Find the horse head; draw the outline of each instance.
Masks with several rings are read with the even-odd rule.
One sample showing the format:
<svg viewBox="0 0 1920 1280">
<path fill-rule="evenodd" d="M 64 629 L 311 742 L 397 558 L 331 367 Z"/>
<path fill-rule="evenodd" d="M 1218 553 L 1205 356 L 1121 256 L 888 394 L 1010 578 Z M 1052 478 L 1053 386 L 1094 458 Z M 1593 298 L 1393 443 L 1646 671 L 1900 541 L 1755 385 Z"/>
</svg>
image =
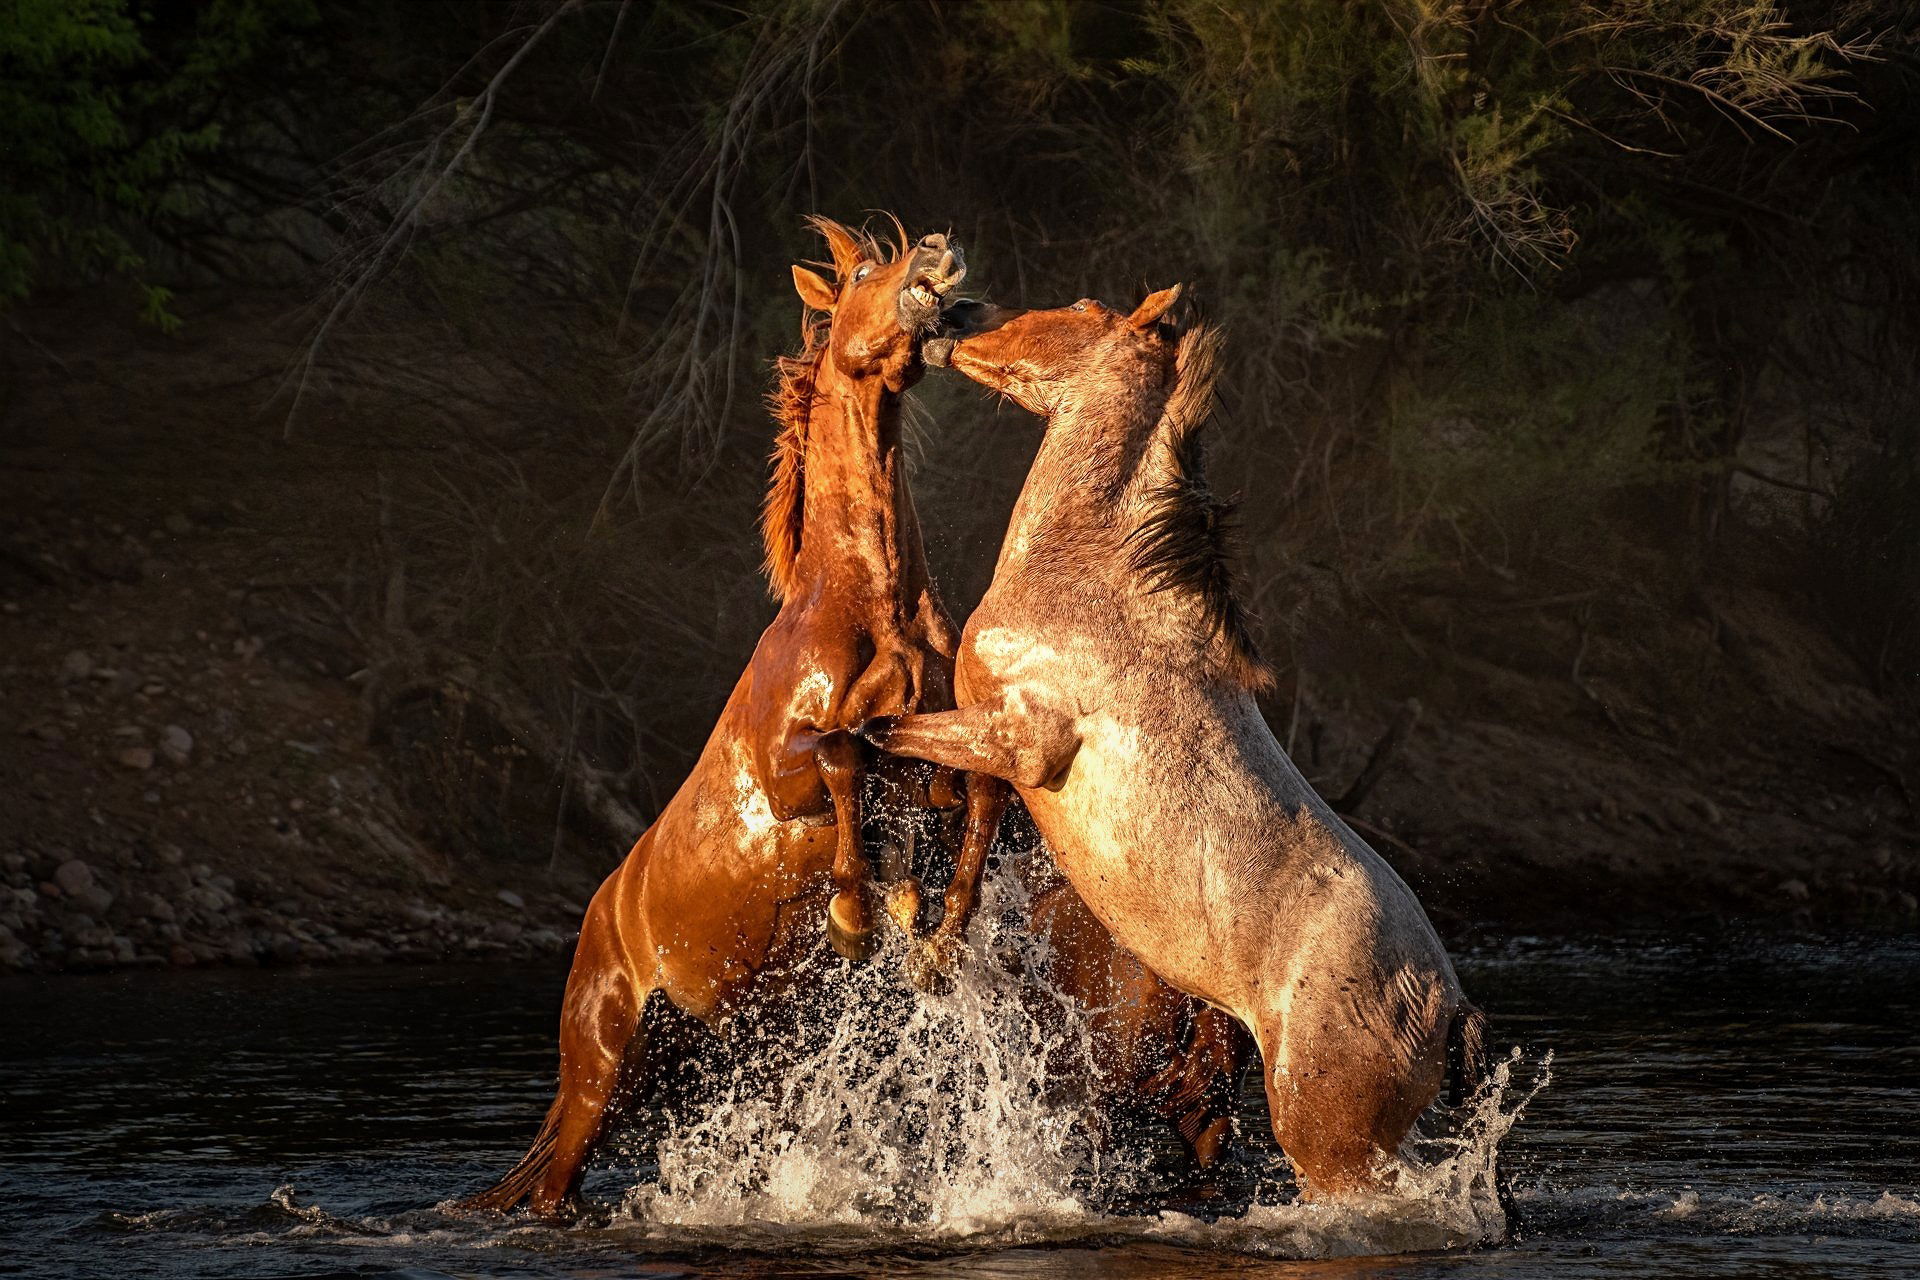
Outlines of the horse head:
<svg viewBox="0 0 1920 1280">
<path fill-rule="evenodd" d="M 943 334 L 925 347 L 928 363 L 948 365 L 1036 414 L 1049 417 L 1095 390 L 1108 395 L 1134 393 L 1164 385 L 1174 365 L 1179 335 L 1161 319 L 1181 294 L 1180 284 L 1152 293 L 1132 311 L 1120 311 L 1088 297 L 1063 308 L 1022 310 L 959 299 L 942 314 Z"/>
<path fill-rule="evenodd" d="M 939 327 L 942 303 L 964 278 L 967 270 L 959 246 L 937 232 L 912 243 L 897 221 L 898 245 L 884 246 L 874 238 L 817 215 L 808 221 L 828 242 L 835 279 L 832 283 L 806 265 L 793 266 L 795 289 L 810 310 L 827 315 L 827 355 L 839 372 L 851 378 L 879 377 L 890 392 L 904 391 L 921 375 L 920 344 Z"/>
</svg>

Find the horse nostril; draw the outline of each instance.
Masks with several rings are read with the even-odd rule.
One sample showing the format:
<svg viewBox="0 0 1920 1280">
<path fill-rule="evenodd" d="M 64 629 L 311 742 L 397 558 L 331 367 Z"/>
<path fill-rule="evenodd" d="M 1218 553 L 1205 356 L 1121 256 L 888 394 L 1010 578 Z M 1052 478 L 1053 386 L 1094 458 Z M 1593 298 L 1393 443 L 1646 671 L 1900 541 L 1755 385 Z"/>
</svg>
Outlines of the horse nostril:
<svg viewBox="0 0 1920 1280">
<path fill-rule="evenodd" d="M 945 250 L 947 243 L 946 237 L 942 234 L 935 233 L 924 236 L 920 243 L 922 247 L 937 250 Z"/>
</svg>

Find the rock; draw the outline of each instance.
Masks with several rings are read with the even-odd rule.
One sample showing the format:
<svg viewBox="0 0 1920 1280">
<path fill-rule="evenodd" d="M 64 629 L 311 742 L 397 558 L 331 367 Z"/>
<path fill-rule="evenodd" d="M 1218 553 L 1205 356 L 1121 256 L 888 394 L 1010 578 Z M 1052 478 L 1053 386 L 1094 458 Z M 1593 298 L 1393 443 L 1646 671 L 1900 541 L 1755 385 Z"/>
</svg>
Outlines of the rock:
<svg viewBox="0 0 1920 1280">
<path fill-rule="evenodd" d="M 170 724 L 163 729 L 160 738 L 160 752 L 172 764 L 176 766 L 187 765 L 194 747 L 194 739 L 188 731 L 179 725 Z"/>
<path fill-rule="evenodd" d="M 1904 912 L 1910 916 L 1920 914 L 1920 899 L 1910 892 L 1904 891 L 1898 891 L 1895 895 L 1896 900 Z"/>
<path fill-rule="evenodd" d="M 526 905 L 523 897 L 512 890 L 503 889 L 496 894 L 496 898 L 504 904 L 516 910 L 524 910 Z"/>
<path fill-rule="evenodd" d="M 61 863 L 55 870 L 53 880 L 67 897 L 79 898 L 97 887 L 97 879 L 90 865 L 79 859 L 70 859 Z"/>
<path fill-rule="evenodd" d="M 167 867 L 181 867 L 184 862 L 184 852 L 178 844 L 167 843 L 160 846 L 157 851 L 157 858 L 161 865 Z"/>
<path fill-rule="evenodd" d="M 142 916 L 148 919 L 169 923 L 176 920 L 177 915 L 172 903 L 157 894 L 146 894 L 141 909 Z"/>
<path fill-rule="evenodd" d="M 192 967 L 197 963 L 197 959 L 193 952 L 183 944 L 175 943 L 169 949 L 167 957 L 169 963 L 175 967 Z"/>
<path fill-rule="evenodd" d="M 62 662 L 61 675 L 63 680 L 70 681 L 84 679 L 93 671 L 93 663 L 90 655 L 83 651 L 75 650 L 67 654 Z"/>
<path fill-rule="evenodd" d="M 1778 891 L 1792 901 L 1805 902 L 1810 898 L 1810 891 L 1805 882 L 1797 878 L 1793 878 L 1782 882 L 1778 887 Z"/>
<path fill-rule="evenodd" d="M 128 747 L 116 753 L 116 760 L 126 768 L 142 771 L 152 769 L 155 759 L 153 751 L 145 747 Z"/>
</svg>

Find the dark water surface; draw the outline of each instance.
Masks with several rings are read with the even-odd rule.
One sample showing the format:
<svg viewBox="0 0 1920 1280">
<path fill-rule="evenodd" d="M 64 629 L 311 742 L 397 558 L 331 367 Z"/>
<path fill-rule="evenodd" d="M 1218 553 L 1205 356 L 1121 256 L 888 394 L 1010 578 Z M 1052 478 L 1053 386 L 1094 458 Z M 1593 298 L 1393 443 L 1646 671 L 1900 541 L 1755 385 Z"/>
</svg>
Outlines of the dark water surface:
<svg viewBox="0 0 1920 1280">
<path fill-rule="evenodd" d="M 516 1219 L 477 1224 L 438 1213 L 433 1204 L 481 1185 L 519 1153 L 548 1098 L 560 974 L 463 968 L 250 973 L 155 973 L 1 981 L 0 1274 L 167 1276 L 1252 1276 L 1351 1277 L 1874 1276 L 1920 1274 L 1920 942 L 1660 942 L 1629 940 L 1578 943 L 1522 941 L 1462 958 L 1463 981 L 1496 1018 L 1496 1043 L 1525 1049 L 1505 1105 L 1516 1106 L 1551 1052 L 1550 1078 L 1500 1145 L 1500 1167 L 1518 1216 L 1510 1242 L 1432 1253 L 1394 1252 L 1416 1237 L 1389 1214 L 1354 1222 L 1293 1204 L 1258 1123 L 1211 1201 L 1075 1172 L 1071 1126 L 1026 1117 L 1017 1053 L 970 1085 L 997 1097 L 901 1127 L 920 1073 L 950 1070 L 963 1053 L 936 1045 L 863 1093 L 833 1076 L 870 1049 L 855 1036 L 784 1098 L 631 1142 L 629 1159 L 596 1173 L 589 1191 L 611 1208 L 566 1231 Z M 888 1147 L 903 1132 L 966 1154 L 929 1166 Z"/>
</svg>

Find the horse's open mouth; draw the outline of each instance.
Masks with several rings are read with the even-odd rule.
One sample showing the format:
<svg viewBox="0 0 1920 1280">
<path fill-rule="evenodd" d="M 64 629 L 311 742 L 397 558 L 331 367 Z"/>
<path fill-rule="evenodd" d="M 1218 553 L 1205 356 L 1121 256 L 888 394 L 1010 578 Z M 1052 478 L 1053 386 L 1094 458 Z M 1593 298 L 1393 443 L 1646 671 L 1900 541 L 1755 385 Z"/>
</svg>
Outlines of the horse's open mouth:
<svg viewBox="0 0 1920 1280">
<path fill-rule="evenodd" d="M 929 332 L 937 328 L 944 299 L 956 290 L 967 274 L 964 259 L 957 245 L 949 245 L 943 237 L 930 237 L 915 250 L 909 282 L 899 295 L 899 310 L 902 327 L 913 332 Z"/>
</svg>

